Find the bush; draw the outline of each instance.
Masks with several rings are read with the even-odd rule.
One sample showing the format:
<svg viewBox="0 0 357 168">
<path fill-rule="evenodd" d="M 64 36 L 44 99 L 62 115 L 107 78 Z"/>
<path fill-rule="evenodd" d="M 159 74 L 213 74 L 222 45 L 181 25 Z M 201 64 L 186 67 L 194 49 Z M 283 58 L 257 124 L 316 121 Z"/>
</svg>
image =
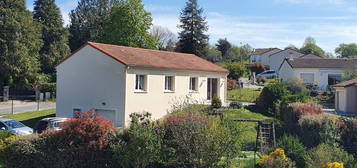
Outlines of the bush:
<svg viewBox="0 0 357 168">
<path fill-rule="evenodd" d="M 257 100 L 257 105 L 263 109 L 266 109 L 268 112 L 269 113 L 273 115 L 278 116 L 278 115 L 276 112 L 276 104 L 286 96 L 290 94 L 285 85 L 281 83 L 277 83 L 273 84 L 270 84 L 265 87 L 264 88 L 261 93 Z"/>
<path fill-rule="evenodd" d="M 297 167 L 302 168 L 306 167 L 305 160 L 305 159 L 307 155 L 307 151 L 305 147 L 299 140 L 296 136 L 286 135 L 284 135 L 279 139 L 277 143 L 277 147 L 284 149 L 284 152 L 285 150 L 287 156 L 293 160 L 296 164 Z"/>
<path fill-rule="evenodd" d="M 328 163 L 335 162 L 343 163 L 343 165 L 347 168 L 353 168 L 357 167 L 356 162 L 353 157 L 354 156 L 350 155 L 342 149 L 334 145 L 326 144 L 320 144 L 320 145 L 310 151 L 308 156 L 307 159 L 307 163 L 309 167 L 313 167 L 320 168 L 326 167 Z"/>
<path fill-rule="evenodd" d="M 243 107 L 243 104 L 241 102 L 233 101 L 232 101 L 229 106 L 231 107 L 229 108 L 238 109 L 239 109 Z"/>
<path fill-rule="evenodd" d="M 230 90 L 237 89 L 241 87 L 238 85 L 236 80 L 231 79 L 227 79 L 227 89 Z"/>
<path fill-rule="evenodd" d="M 259 165 L 263 168 L 290 168 L 295 167 L 295 163 L 292 161 L 287 157 L 286 156 L 284 150 L 280 148 L 277 148 L 276 150 L 268 155 L 263 155 L 260 160 Z"/>
<path fill-rule="evenodd" d="M 341 136 L 341 144 L 346 151 L 352 154 L 356 157 L 357 157 L 357 121 L 356 119 L 348 118 L 341 118 L 339 122 L 341 127 L 340 126 Z"/>
<path fill-rule="evenodd" d="M 299 120 L 299 138 L 300 136 L 302 142 L 305 146 L 309 148 L 314 147 L 322 143 L 334 144 L 339 141 L 340 137 L 339 125 L 337 121 L 337 119 L 330 115 L 322 114 L 318 115 L 303 115 Z"/>
<path fill-rule="evenodd" d="M 238 78 L 245 76 L 243 75 L 247 74 L 247 70 L 248 71 L 245 65 L 239 62 L 230 62 L 232 63 L 227 63 L 224 65 L 222 66 L 225 68 L 228 70 L 229 70 L 228 78 L 233 79 L 240 79 Z"/>
<path fill-rule="evenodd" d="M 258 84 L 262 84 L 266 83 L 267 79 L 263 77 L 261 78 L 257 78 L 256 81 Z"/>
<path fill-rule="evenodd" d="M 112 154 L 110 146 L 110 140 L 114 130 L 114 127 L 111 122 L 100 117 L 93 115 L 94 112 L 89 112 L 85 113 L 81 113 L 79 118 L 70 120 L 65 122 L 61 131 L 53 132 L 49 131 L 40 135 L 26 136 L 12 142 L 7 151 L 9 154 L 5 161 L 6 167 L 27 167 L 30 165 L 33 167 L 90 167 L 111 167 L 112 159 Z"/>
<path fill-rule="evenodd" d="M 222 104 L 222 103 L 220 99 L 218 96 L 214 96 L 211 102 L 211 107 L 216 109 L 221 108 Z"/>
<path fill-rule="evenodd" d="M 268 69 L 264 66 L 258 63 L 254 63 L 249 66 L 251 72 L 255 72 L 255 74 L 258 74 L 267 70 Z"/>
<path fill-rule="evenodd" d="M 302 80 L 298 79 L 290 79 L 292 80 L 288 80 L 283 82 L 287 87 L 287 88 L 291 93 L 296 94 L 309 95 L 309 91 L 306 87 L 305 83 Z"/>
</svg>

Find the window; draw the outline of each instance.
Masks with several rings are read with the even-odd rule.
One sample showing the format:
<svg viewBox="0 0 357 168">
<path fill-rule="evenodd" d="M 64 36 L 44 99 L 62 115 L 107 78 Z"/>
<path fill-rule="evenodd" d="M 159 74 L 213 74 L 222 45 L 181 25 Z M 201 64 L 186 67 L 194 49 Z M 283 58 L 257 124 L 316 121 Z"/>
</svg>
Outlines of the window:
<svg viewBox="0 0 357 168">
<path fill-rule="evenodd" d="M 135 88 L 136 91 L 146 91 L 146 75 L 136 75 Z"/>
<path fill-rule="evenodd" d="M 313 83 L 314 81 L 314 73 L 302 73 L 300 74 L 301 80 L 302 80 L 306 83 Z"/>
<path fill-rule="evenodd" d="M 173 92 L 174 90 L 174 77 L 172 76 L 165 76 L 165 91 Z"/>
<path fill-rule="evenodd" d="M 190 77 L 189 86 L 189 90 L 190 92 L 194 91 L 198 91 L 198 87 L 197 86 L 198 82 L 198 78 L 196 77 Z"/>
<path fill-rule="evenodd" d="M 328 74 L 328 85 L 334 85 L 341 82 L 342 80 L 342 75 L 340 74 Z"/>
<path fill-rule="evenodd" d="M 82 112 L 81 108 L 73 108 L 73 117 L 76 118 L 80 118 L 81 112 Z"/>
</svg>

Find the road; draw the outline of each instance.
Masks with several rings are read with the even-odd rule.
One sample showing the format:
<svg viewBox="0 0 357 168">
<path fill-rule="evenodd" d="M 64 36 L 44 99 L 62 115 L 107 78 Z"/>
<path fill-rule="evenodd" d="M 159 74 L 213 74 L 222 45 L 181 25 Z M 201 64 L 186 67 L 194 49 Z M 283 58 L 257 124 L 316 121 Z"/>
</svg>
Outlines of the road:
<svg viewBox="0 0 357 168">
<path fill-rule="evenodd" d="M 12 106 L 11 102 L 5 102 L 7 103 L 2 102 L 0 105 L 0 115 L 4 115 L 11 114 L 13 110 L 14 114 L 19 113 L 34 111 L 37 111 L 38 106 L 37 102 L 28 102 L 14 101 L 14 105 L 13 109 Z M 52 102 L 40 102 L 39 108 L 41 109 L 39 110 L 55 109 L 56 107 L 56 103 Z"/>
</svg>

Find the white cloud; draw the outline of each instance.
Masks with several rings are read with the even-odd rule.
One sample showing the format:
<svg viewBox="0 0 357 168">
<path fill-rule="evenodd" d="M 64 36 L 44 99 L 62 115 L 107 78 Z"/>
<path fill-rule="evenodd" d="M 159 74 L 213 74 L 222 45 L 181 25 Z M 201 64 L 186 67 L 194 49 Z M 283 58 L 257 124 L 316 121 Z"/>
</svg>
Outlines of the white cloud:
<svg viewBox="0 0 357 168">
<path fill-rule="evenodd" d="M 272 0 L 276 3 L 283 3 L 300 4 L 342 4 L 346 2 L 345 0 Z"/>
</svg>

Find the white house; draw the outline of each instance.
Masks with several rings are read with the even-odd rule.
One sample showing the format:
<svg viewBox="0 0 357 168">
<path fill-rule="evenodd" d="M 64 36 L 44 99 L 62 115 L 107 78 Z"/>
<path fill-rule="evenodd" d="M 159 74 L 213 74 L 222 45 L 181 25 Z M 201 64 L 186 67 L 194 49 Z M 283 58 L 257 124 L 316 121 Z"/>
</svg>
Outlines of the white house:
<svg viewBox="0 0 357 168">
<path fill-rule="evenodd" d="M 268 64 L 271 70 L 273 70 L 278 71 L 280 66 L 284 60 L 284 59 L 289 58 L 297 58 L 302 56 L 305 54 L 303 54 L 298 51 L 291 48 L 287 48 L 287 49 L 282 50 L 273 54 L 269 55 L 268 60 Z"/>
<path fill-rule="evenodd" d="M 203 103 L 209 103 L 213 96 L 219 96 L 224 103 L 226 99 L 226 89 L 227 85 L 226 80 L 229 71 L 201 58 L 191 54 L 187 54 L 135 48 L 89 42 L 83 46 L 60 63 L 57 67 L 57 102 L 56 106 L 57 110 L 56 116 L 61 117 L 74 117 L 74 111 L 80 111 L 84 112 L 93 109 L 100 115 L 112 120 L 115 125 L 119 127 L 125 126 L 130 122 L 129 114 L 136 112 L 150 112 L 153 119 L 158 119 L 166 115 L 172 108 L 172 106 L 190 97 L 191 102 L 195 101 Z"/>
<path fill-rule="evenodd" d="M 337 84 L 333 86 L 336 92 L 335 97 L 335 108 L 337 112 L 341 112 L 349 114 L 353 114 L 356 115 L 357 113 L 357 78 L 355 79 L 354 79 Z"/>
<path fill-rule="evenodd" d="M 254 62 L 259 63 L 266 66 L 269 66 L 269 57 L 270 55 L 278 52 L 282 50 L 281 49 L 275 48 L 262 48 L 260 49 L 255 49 L 253 53 L 250 57 L 250 62 Z"/>
<path fill-rule="evenodd" d="M 357 67 L 357 59 L 347 59 L 327 58 L 323 58 L 309 54 L 300 58 L 286 58 L 281 65 L 279 69 L 279 78 L 284 81 L 295 78 L 301 79 L 307 83 L 314 83 L 318 85 L 318 90 L 327 90 L 330 86 L 340 82 L 344 74 L 345 69 Z"/>
</svg>

